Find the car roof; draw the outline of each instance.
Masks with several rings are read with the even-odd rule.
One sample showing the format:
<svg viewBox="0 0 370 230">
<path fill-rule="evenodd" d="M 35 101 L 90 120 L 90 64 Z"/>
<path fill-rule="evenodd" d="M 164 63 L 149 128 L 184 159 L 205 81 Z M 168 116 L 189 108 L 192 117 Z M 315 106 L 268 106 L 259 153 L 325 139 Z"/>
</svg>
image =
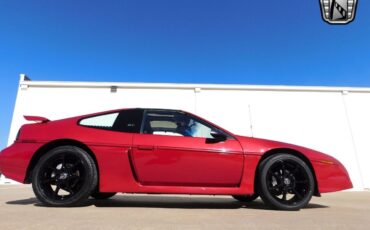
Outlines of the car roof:
<svg viewBox="0 0 370 230">
<path fill-rule="evenodd" d="M 140 109 L 144 110 L 157 111 L 162 111 L 177 112 L 185 112 L 185 111 L 173 109 L 156 108 L 137 108 Z"/>
</svg>

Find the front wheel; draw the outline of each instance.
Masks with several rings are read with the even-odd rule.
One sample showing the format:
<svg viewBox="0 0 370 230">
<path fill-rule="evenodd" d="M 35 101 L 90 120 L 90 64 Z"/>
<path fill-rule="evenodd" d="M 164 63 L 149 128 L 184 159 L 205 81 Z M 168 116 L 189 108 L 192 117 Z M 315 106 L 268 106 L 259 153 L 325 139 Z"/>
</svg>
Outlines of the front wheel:
<svg viewBox="0 0 370 230">
<path fill-rule="evenodd" d="M 96 167 L 94 161 L 86 151 L 74 146 L 62 146 L 53 149 L 46 153 L 39 161 L 33 170 L 32 183 L 33 190 L 37 198 L 44 204 L 52 206 L 73 206 L 78 205 L 89 197 L 90 193 L 97 187 L 98 176 Z"/>
<path fill-rule="evenodd" d="M 315 185 L 314 178 L 311 170 L 303 160 L 295 156 L 287 154 L 278 154 L 267 158 L 261 163 L 258 169 L 258 184 L 259 194 L 265 203 L 275 208 L 283 210 L 297 210 L 306 206 L 312 197 Z"/>
</svg>

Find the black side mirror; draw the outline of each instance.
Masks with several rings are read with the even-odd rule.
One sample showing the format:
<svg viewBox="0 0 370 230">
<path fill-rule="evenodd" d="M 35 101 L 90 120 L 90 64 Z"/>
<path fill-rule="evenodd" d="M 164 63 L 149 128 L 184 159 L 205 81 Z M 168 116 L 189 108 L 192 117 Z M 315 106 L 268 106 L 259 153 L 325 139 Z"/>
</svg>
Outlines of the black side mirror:
<svg viewBox="0 0 370 230">
<path fill-rule="evenodd" d="M 227 136 L 225 134 L 214 131 L 211 131 L 210 135 L 214 138 L 208 138 L 206 139 L 206 143 L 213 143 L 222 142 L 226 140 L 227 138 Z"/>
</svg>

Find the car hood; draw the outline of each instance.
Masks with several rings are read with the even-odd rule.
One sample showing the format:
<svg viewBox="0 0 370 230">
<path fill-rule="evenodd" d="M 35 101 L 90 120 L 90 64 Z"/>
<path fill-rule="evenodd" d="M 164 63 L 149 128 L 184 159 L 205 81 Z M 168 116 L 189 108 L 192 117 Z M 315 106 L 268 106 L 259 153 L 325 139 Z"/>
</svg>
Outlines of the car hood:
<svg viewBox="0 0 370 230">
<path fill-rule="evenodd" d="M 242 146 L 243 150 L 245 154 L 256 155 L 262 155 L 267 152 L 274 150 L 281 149 L 282 151 L 287 150 L 293 150 L 299 152 L 307 157 L 311 161 L 329 161 L 338 164 L 340 164 L 338 160 L 324 153 L 315 150 L 300 146 L 288 143 L 259 138 L 240 136 L 236 136 Z"/>
</svg>

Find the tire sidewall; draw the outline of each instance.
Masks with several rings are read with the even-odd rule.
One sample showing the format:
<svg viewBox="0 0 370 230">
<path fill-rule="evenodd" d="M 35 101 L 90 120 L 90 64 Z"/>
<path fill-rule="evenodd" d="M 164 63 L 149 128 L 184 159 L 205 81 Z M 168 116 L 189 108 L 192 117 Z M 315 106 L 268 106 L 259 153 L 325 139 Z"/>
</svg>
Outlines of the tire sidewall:
<svg viewBox="0 0 370 230">
<path fill-rule="evenodd" d="M 91 192 L 96 188 L 98 179 L 97 170 L 94 161 L 88 153 L 82 149 L 74 146 L 61 146 L 51 150 L 41 157 L 39 161 L 36 165 L 33 171 L 32 178 L 32 184 L 33 190 L 37 198 L 43 203 L 50 206 L 74 206 L 79 204 L 88 198 Z M 65 200 L 57 200 L 47 196 L 43 189 L 40 185 L 40 175 L 42 167 L 50 160 L 63 153 L 71 154 L 79 158 L 86 172 L 85 179 L 81 188 L 78 192 L 71 197 Z"/>
</svg>

